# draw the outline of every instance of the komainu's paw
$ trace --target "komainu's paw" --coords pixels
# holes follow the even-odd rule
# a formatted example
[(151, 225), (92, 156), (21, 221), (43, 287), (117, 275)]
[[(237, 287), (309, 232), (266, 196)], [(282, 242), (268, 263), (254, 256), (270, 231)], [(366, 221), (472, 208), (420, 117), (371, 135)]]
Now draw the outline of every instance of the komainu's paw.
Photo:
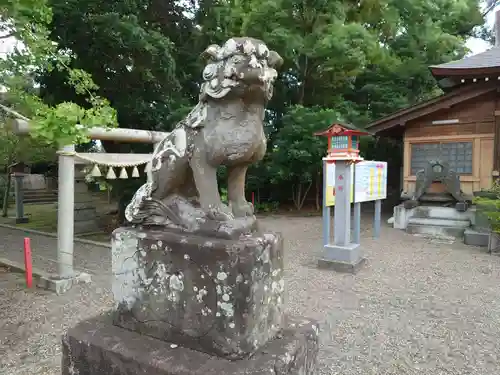
[(218, 221), (224, 221), (233, 220), (234, 216), (230, 208), (226, 205), (222, 203), (219, 205), (211, 207), (208, 211), (207, 216), (211, 219)]
[(234, 202), (230, 202), (230, 206), (233, 213), (235, 217), (242, 217), (253, 216), (254, 214), (254, 209), (253, 205), (249, 202), (248, 202), (244, 200), (242, 201)]

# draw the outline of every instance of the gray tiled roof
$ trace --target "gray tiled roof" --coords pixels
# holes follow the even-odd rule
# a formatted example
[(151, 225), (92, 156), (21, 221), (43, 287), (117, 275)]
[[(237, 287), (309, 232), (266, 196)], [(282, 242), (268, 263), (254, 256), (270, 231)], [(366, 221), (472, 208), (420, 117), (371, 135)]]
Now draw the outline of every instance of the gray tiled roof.
[(447, 69), (460, 69), (483, 68), (491, 68), (500, 67), (500, 47), (494, 47), (484, 52), (464, 58), (463, 59), (437, 65), (430, 66), (430, 68)]

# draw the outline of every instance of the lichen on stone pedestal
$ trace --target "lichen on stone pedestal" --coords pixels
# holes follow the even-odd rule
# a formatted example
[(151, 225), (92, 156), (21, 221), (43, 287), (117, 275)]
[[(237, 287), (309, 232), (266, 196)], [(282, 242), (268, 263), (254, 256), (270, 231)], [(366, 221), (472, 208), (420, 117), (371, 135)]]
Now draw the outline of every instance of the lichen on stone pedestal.
[(254, 233), (233, 240), (205, 237), (171, 231), (144, 230), (133, 228), (119, 228), (114, 232), (112, 242), (113, 291), (116, 304), (115, 324), (151, 336), (198, 350), (232, 359), (244, 357), (251, 354), (275, 336), (284, 326), (284, 317), (283, 241), (279, 234), (269, 233), (264, 234)]
[(282, 331), (280, 338), (269, 342), (253, 356), (241, 360), (233, 361), (175, 345), (111, 325), (108, 313), (79, 323), (76, 327), (70, 328), (63, 338), (62, 348), (63, 354), (62, 375), (134, 375), (138, 374), (159, 375), (233, 375), (237, 374), (266, 375), (316, 375), (316, 361), (319, 348), (318, 323), (308, 319), (292, 318), (289, 325)]

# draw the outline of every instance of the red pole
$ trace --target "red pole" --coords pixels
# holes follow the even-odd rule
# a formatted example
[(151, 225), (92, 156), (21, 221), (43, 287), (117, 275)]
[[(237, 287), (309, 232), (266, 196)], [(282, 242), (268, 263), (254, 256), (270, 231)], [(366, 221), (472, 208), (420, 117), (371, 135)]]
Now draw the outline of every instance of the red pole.
[(25, 275), (27, 288), (31, 288), (32, 286), (32, 260), (31, 251), (30, 238), (25, 237), (27, 238), (24, 238), (24, 253), (25, 271)]

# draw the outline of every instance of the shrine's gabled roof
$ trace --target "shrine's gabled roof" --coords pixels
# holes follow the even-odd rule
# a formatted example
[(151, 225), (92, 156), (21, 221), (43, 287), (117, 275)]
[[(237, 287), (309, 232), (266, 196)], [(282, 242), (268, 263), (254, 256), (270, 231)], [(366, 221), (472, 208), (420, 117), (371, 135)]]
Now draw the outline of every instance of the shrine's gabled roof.
[(479, 84), (473, 84), (460, 87), (442, 95), (406, 108), (401, 109), (377, 120), (367, 125), (366, 129), (375, 134), (379, 135), (389, 129), (396, 128), (404, 129), (408, 121), (411, 121), (421, 117), (426, 116), (441, 110), (446, 110), (467, 101), (497, 90), (497, 81), (490, 81)]
[(323, 135), (324, 136), (347, 135), (371, 135), (368, 131), (357, 127), (351, 124), (335, 122), (326, 129), (322, 131), (313, 134), (317, 136)]
[(500, 73), (500, 47), (494, 47), (486, 51), (478, 54), (477, 54), (462, 58), (462, 59), (441, 64), (428, 66), (435, 77), (449, 76), (454, 75), (467, 75), (474, 74), (479, 75), (497, 72), (498, 70)]

